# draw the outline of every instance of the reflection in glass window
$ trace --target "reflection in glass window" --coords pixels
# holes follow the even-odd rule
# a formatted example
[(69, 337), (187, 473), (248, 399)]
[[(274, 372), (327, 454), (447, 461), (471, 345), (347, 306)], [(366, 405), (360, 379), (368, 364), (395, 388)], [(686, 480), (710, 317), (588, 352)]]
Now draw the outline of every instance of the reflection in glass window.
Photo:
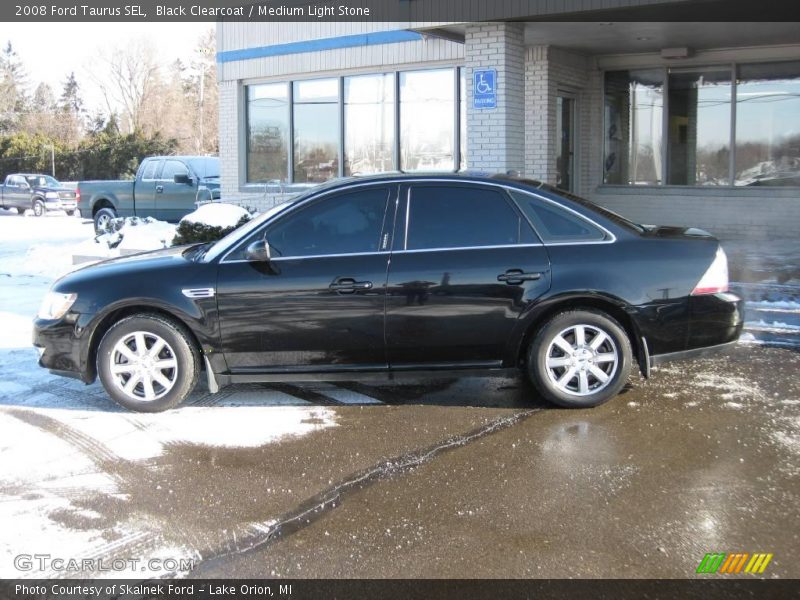
[(800, 185), (800, 62), (742, 65), (739, 69), (736, 93), (736, 124), (735, 185), (748, 186), (796, 186)]
[(349, 77), (344, 78), (344, 119), (345, 151), (344, 174), (348, 175), (381, 172), (393, 170), (394, 126), (394, 77), (390, 74), (381, 74)]
[(345, 193), (326, 198), (281, 219), (266, 233), (273, 256), (290, 257), (368, 252), (378, 251), (389, 192), (388, 188), (381, 187)]
[(338, 91), (339, 83), (337, 78), (293, 82), (294, 147), (294, 182), (323, 182), (338, 175), (339, 121)]
[(255, 85), (247, 87), (247, 162), (247, 182), (263, 182), (271, 180), (286, 180), (288, 175), (289, 125), (288, 86), (284, 83), (277, 84)]
[(604, 182), (608, 184), (662, 184), (662, 150), (664, 71), (659, 69), (610, 72), (606, 73), (605, 84), (604, 167)]
[(400, 77), (401, 169), (409, 171), (420, 170), (454, 170), (455, 107), (454, 68), (422, 71), (402, 72)]
[(668, 120), (668, 185), (728, 185), (730, 181), (730, 132), (731, 110), (731, 74), (729, 69), (708, 69), (704, 70), (671, 71), (669, 75)]

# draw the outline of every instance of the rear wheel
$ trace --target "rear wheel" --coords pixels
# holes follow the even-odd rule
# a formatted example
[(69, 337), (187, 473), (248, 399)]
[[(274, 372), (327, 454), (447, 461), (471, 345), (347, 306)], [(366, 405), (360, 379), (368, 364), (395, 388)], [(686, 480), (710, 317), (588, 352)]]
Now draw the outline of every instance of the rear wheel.
[(40, 217), (44, 216), (46, 213), (46, 207), (44, 201), (40, 199), (33, 200), (33, 211), (35, 216)]
[(75, 216), (76, 212), (75, 210), (69, 210), (65, 213), (69, 216)]
[(97, 367), (100, 379), (108, 394), (119, 404), (127, 409), (142, 412), (160, 412), (176, 406), (189, 395), (197, 383), (201, 369), (199, 353), (185, 327), (158, 315), (148, 314), (139, 314), (124, 319), (112, 326), (104, 336), (98, 348)]
[(555, 404), (566, 407), (593, 407), (606, 402), (618, 394), (627, 381), (631, 371), (632, 353), (630, 342), (624, 329), (612, 318), (603, 312), (588, 309), (562, 312), (550, 319), (536, 335), (530, 345), (527, 361), (527, 372), (534, 385), (544, 398)]
[(112, 208), (106, 207), (98, 210), (95, 214), (94, 219), (95, 231), (98, 233), (103, 233), (111, 222), (111, 221), (117, 217), (116, 211)]

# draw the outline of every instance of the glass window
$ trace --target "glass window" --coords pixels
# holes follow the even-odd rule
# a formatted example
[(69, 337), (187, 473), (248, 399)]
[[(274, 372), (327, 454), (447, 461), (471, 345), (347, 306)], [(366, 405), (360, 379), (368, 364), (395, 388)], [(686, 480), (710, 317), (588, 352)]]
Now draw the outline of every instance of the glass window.
[(550, 203), (527, 194), (511, 191), (511, 195), (533, 225), (540, 238), (546, 243), (565, 242), (600, 241), (605, 239), (605, 234), (586, 220), (575, 214)]
[[(408, 233), (406, 248), (410, 250), (416, 249), (470, 247), (517, 244), (522, 234), (519, 215), (508, 202), (504, 193), (492, 189), (463, 186), (414, 186), (410, 198)], [(530, 236), (526, 235), (524, 242), (529, 240)]]
[(703, 70), (670, 71), (668, 85), (668, 174), (667, 183), (673, 185), (728, 185), (730, 181), (730, 171), (731, 73), (729, 69), (707, 69)]
[(145, 163), (142, 173), (142, 180), (154, 180), (156, 177), (156, 169), (160, 162), (161, 161), (155, 160), (150, 160)]
[(163, 181), (173, 181), (175, 175), (180, 174), (189, 174), (187, 167), (182, 162), (174, 160), (166, 160), (159, 179)]
[(298, 257), (316, 255), (341, 254), (378, 251), (389, 192), (388, 188), (380, 187), (338, 194), (324, 199), (289, 215), (277, 222), (266, 234), (274, 257)]
[(349, 175), (390, 171), (394, 169), (394, 131), (395, 127), (394, 110), (394, 76), (389, 74), (348, 77), (344, 79), (344, 115), (345, 151), (344, 174)]
[(800, 186), (800, 62), (794, 62), (742, 65), (739, 69), (736, 93), (736, 114), (735, 185), (744, 186)]
[(289, 115), (288, 86), (284, 83), (255, 85), (247, 87), (247, 182), (264, 182), (272, 180), (286, 180), (288, 176), (289, 130)]
[(293, 82), (294, 146), (294, 182), (320, 183), (338, 176), (340, 127), (339, 122), (339, 79), (322, 79), (316, 80)]
[(459, 170), (465, 170), (467, 167), (467, 131), (466, 122), (467, 118), (466, 99), (466, 76), (464, 68), (459, 68), (459, 116), (460, 138), (460, 159)]
[(400, 137), (401, 155), (401, 169), (408, 171), (421, 170), (454, 170), (455, 109), (454, 68), (422, 71), (404, 72), (400, 74), (400, 111), (401, 133)]
[(610, 184), (662, 184), (662, 148), (664, 71), (660, 69), (610, 72), (606, 73), (605, 82), (604, 171), (604, 182)]

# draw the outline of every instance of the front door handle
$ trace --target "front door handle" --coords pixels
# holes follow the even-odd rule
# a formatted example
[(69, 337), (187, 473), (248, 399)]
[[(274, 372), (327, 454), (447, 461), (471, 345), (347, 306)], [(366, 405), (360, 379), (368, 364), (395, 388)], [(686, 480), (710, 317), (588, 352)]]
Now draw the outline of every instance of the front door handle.
[(373, 287), (373, 283), (369, 281), (357, 281), (352, 278), (339, 278), (329, 285), (329, 289), (338, 293), (353, 293), (358, 290), (368, 290)]
[(497, 276), (497, 280), (500, 282), (504, 282), (510, 285), (517, 285), (522, 283), (525, 281), (533, 281), (541, 279), (544, 273), (538, 272), (524, 272), (520, 269), (511, 269)]
[(156, 193), (163, 193), (164, 187), (163, 189), (163, 185), (157, 185), (155, 189)]

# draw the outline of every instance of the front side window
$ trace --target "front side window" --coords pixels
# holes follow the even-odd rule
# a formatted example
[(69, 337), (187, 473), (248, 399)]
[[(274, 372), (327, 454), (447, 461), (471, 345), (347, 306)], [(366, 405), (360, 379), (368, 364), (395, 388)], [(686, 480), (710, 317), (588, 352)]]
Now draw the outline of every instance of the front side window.
[(546, 243), (567, 243), (603, 241), (606, 237), (605, 233), (581, 217), (556, 205), (528, 194), (512, 191), (511, 195), (519, 207), (528, 218), (541, 239)]
[(349, 175), (383, 172), (393, 170), (395, 134), (394, 117), (394, 77), (390, 74), (345, 77), (344, 82), (344, 133), (345, 151), (344, 174)]
[(800, 186), (800, 61), (790, 62), (740, 66), (736, 91), (735, 186)]
[(480, 187), (460, 186), (430, 186), (420, 185), (412, 188), (408, 210), (408, 220), (406, 249), (413, 250), (510, 245), (534, 241), (528, 227), (523, 228), (520, 217), (510, 204), (502, 191)]
[(336, 78), (293, 82), (294, 161), (294, 182), (318, 183), (326, 181), (338, 175), (339, 161), (339, 83)]
[(455, 110), (455, 69), (438, 69), (434, 70), (404, 72), (400, 73), (400, 85), (401, 161), (400, 168), (405, 171), (426, 170), (454, 170)]
[(288, 176), (289, 132), (289, 95), (287, 83), (247, 86), (247, 182), (265, 182), (273, 180), (286, 180)]
[(187, 167), (182, 162), (173, 160), (166, 160), (159, 180), (166, 181), (173, 181), (175, 175), (182, 174), (189, 174)]
[(327, 197), (288, 215), (270, 227), (266, 234), (273, 257), (298, 257), (322, 255), (377, 252), (380, 247), (380, 238), (383, 227), (389, 193), (389, 187), (380, 187), (342, 193)]

